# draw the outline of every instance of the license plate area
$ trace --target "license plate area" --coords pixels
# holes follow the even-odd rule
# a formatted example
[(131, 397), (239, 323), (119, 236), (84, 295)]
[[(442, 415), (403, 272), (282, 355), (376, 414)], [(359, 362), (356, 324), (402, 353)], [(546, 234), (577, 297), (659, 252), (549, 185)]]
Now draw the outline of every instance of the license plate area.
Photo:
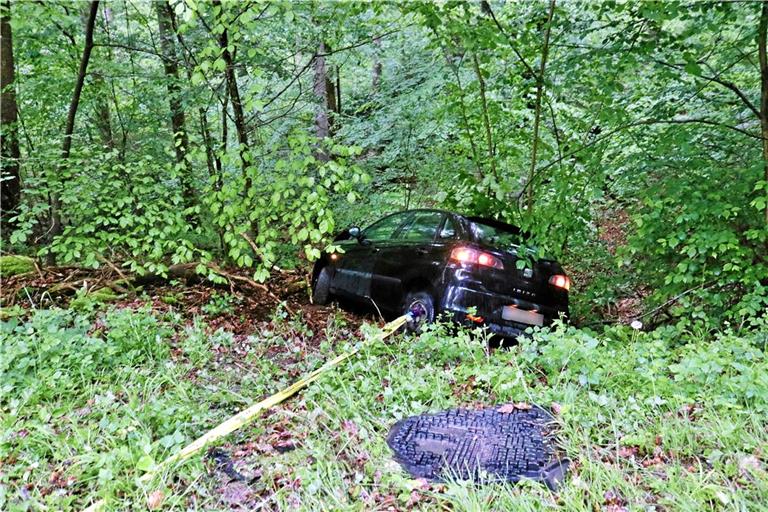
[(502, 318), (505, 320), (531, 325), (539, 326), (543, 325), (544, 317), (542, 314), (536, 312), (523, 310), (512, 306), (504, 306), (502, 313)]

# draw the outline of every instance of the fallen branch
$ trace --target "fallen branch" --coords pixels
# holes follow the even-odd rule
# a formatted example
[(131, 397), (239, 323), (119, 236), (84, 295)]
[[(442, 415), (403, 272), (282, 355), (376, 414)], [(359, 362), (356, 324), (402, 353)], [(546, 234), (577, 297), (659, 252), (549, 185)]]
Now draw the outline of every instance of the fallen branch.
[(110, 261), (103, 257), (99, 257), (100, 260), (105, 263), (117, 273), (127, 285), (133, 289), (133, 287), (128, 279), (125, 275), (120, 269), (120, 268)]
[(213, 264), (208, 264), (208, 268), (209, 268), (214, 272), (230, 280), (236, 281), (243, 282), (254, 288), (262, 290), (269, 293), (269, 289), (266, 285), (259, 283), (247, 277), (229, 273), (223, 270), (219, 267)]

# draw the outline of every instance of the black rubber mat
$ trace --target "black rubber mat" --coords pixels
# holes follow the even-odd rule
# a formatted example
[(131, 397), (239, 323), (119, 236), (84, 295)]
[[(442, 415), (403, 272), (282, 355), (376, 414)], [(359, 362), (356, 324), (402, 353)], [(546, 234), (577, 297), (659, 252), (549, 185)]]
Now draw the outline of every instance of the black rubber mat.
[(539, 407), (513, 408), (509, 405), (478, 410), (455, 409), (434, 414), (410, 417), (395, 424), (387, 440), (388, 444), (395, 454), (395, 458), (413, 477), (439, 481), (452, 478), (464, 480), (518, 482), (522, 477), (544, 482), (553, 491), (565, 476), (569, 461), (557, 458), (552, 432), (553, 418), (549, 413)]

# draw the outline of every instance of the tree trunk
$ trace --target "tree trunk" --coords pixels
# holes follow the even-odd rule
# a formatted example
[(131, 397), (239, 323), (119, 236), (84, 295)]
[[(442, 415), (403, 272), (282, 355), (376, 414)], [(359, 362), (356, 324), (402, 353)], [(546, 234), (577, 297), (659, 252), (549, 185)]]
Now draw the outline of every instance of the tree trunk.
[(461, 81), (460, 73), (458, 68), (451, 58), (451, 56), (444, 47), (443, 51), (446, 62), (452, 71), (456, 79), (456, 83), (459, 93), (459, 110), (461, 114), (462, 124), (466, 137), (470, 145), (472, 156), (472, 160), (475, 166), (474, 176), (478, 182), (483, 180), (484, 174), (481, 165), (479, 154), (470, 125), (465, 98), (465, 91)]
[(489, 163), (492, 174), (497, 181), (498, 179), (495, 158), (495, 150), (487, 103), (485, 82), (481, 70), (479, 66), (479, 62), (475, 53), (473, 53), (473, 62), (474, 68), (479, 84), (483, 122), (486, 135), (486, 143)]
[[(326, 64), (324, 55), (327, 51), (326, 46), (324, 42), (320, 42), (318, 49), (318, 53), (314, 60), (314, 85), (313, 90), (317, 100), (315, 118), (315, 127), (317, 137), (322, 145), (322, 140), (330, 136), (329, 94)], [(317, 158), (322, 161), (328, 161), (328, 155), (321, 148), (317, 153)]]
[[(221, 168), (220, 158), (217, 165), (217, 159), (213, 144), (208, 117), (208, 108), (201, 105), (198, 109), (201, 136), (205, 145), (207, 166), (209, 171), (209, 176), (217, 176), (217, 170)], [(180, 47), (184, 61), (187, 80), (191, 83), (194, 70), (194, 66), (189, 57), (184, 39), (178, 28), (174, 10), (170, 9), (170, 18), (172, 33), (175, 35)], [(226, 93), (223, 101), (226, 102)], [(221, 179), (220, 174), (217, 179)]]
[(113, 132), (111, 111), (108, 98), (109, 92), (107, 88), (108, 87), (101, 73), (93, 72), (93, 82), (94, 88), (97, 92), (93, 114), (94, 122), (98, 130), (103, 145), (107, 151), (113, 150), (115, 145)]
[(372, 70), (372, 89), (374, 94), (378, 92), (380, 87), (382, 74), (382, 64), (380, 59), (381, 47), (381, 37), (374, 37), (373, 41), (375, 54), (374, 57), (374, 62)]
[(326, 79), (327, 101), (326, 110), (329, 115), (329, 124), (330, 136), (333, 136), (336, 130), (336, 116), (333, 114), (338, 114), (340, 110), (340, 99), (338, 67), (335, 68), (336, 76), (336, 80), (333, 79), (333, 75), (326, 65)]
[(226, 154), (228, 142), (228, 94), (225, 90), (223, 101), (221, 107), (221, 138), (219, 156), (217, 156), (215, 161), (219, 179), (221, 179), (223, 171), (221, 156), (222, 155)]
[(9, 219), (16, 214), (20, 201), (21, 194), (20, 171), (20, 153), (17, 122), (18, 117), (15, 90), (15, 68), (12, 39), (10, 0), (5, 0), (0, 6), (0, 53), (2, 57), (0, 65), (0, 135), (0, 216), (4, 235), (15, 226)]
[[(93, 37), (95, 21), (98, 12), (99, 0), (92, 0), (85, 29), (85, 41), (75, 86), (68, 111), (62, 147), (61, 157), (62, 161), (60, 171), (65, 166), (70, 154), (76, 116), (91, 54), (94, 44)], [(62, 233), (61, 212), (61, 205), (58, 194), (55, 190), (51, 195), (51, 225), (49, 237), (49, 242)], [(49, 264), (53, 264), (55, 260), (52, 252), (49, 252), (47, 259)]]
[[(762, 144), (762, 150), (764, 170), (764, 180), (768, 183), (768, 55), (766, 49), (766, 44), (768, 28), (768, 2), (763, 1), (762, 6), (758, 34), (758, 40), (759, 60), (761, 76), (761, 94), (760, 113)], [(766, 224), (768, 224), (768, 198), (767, 196), (764, 214)], [(764, 189), (764, 193), (768, 196), (768, 185)]]
[[(173, 141), (176, 159), (181, 174), (180, 178), (183, 198), (187, 208), (195, 207), (195, 196), (194, 189), (191, 183), (190, 168), (187, 158), (189, 143), (186, 127), (186, 120), (181, 98), (181, 91), (179, 85), (178, 60), (174, 37), (173, 9), (167, 0), (155, 3), (161, 47), (162, 58), (166, 80), (171, 118), (171, 126), (173, 134)], [(190, 216), (188, 220), (195, 221), (194, 216)]]
[[(229, 44), (228, 30), (226, 26), (219, 37), (219, 45), (222, 52), (222, 58), (225, 63), (225, 78), (228, 95), (231, 103), (234, 116), (234, 121), (239, 143), (239, 152), (241, 160), (242, 172), (246, 182), (246, 192), (252, 188), (252, 181), (247, 172), (249, 156), (249, 147), (248, 136), (242, 104), (234, 66), (234, 59), (228, 48)], [(223, 8), (220, 0), (214, 0), (212, 5), (220, 7), (223, 16)]]
[(336, 65), (336, 88), (335, 86), (336, 93), (336, 97), (335, 108), (334, 110), (337, 115), (340, 115), (342, 110), (342, 104), (341, 83), (341, 79), (340, 66)]
[(528, 193), (527, 196), (527, 209), (529, 214), (532, 214), (534, 197), (534, 186), (533, 181), (535, 177), (535, 172), (537, 161), (537, 154), (539, 138), (542, 99), (547, 58), (549, 47), (549, 41), (555, 6), (555, 0), (551, 0), (550, 5), (547, 23), (547, 27), (545, 31), (541, 60), (539, 71), (536, 77), (537, 81), (535, 108), (535, 112), (531, 158), (528, 180), (526, 184)]

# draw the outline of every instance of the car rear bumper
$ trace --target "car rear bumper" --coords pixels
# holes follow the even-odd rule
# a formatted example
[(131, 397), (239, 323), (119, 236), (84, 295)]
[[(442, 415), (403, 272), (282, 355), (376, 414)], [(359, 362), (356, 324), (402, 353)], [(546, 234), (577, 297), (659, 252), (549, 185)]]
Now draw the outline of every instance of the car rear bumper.
[(556, 319), (563, 315), (567, 317), (567, 308), (556, 308), (484, 290), (480, 286), (466, 283), (448, 284), (440, 304), (440, 311), (448, 314), (451, 318), (459, 323), (470, 325), (481, 325), (486, 327), (493, 333), (509, 337), (516, 337), (533, 325), (506, 320), (502, 317), (504, 307), (513, 305), (525, 311), (537, 311), (544, 316), (543, 325), (549, 325)]

